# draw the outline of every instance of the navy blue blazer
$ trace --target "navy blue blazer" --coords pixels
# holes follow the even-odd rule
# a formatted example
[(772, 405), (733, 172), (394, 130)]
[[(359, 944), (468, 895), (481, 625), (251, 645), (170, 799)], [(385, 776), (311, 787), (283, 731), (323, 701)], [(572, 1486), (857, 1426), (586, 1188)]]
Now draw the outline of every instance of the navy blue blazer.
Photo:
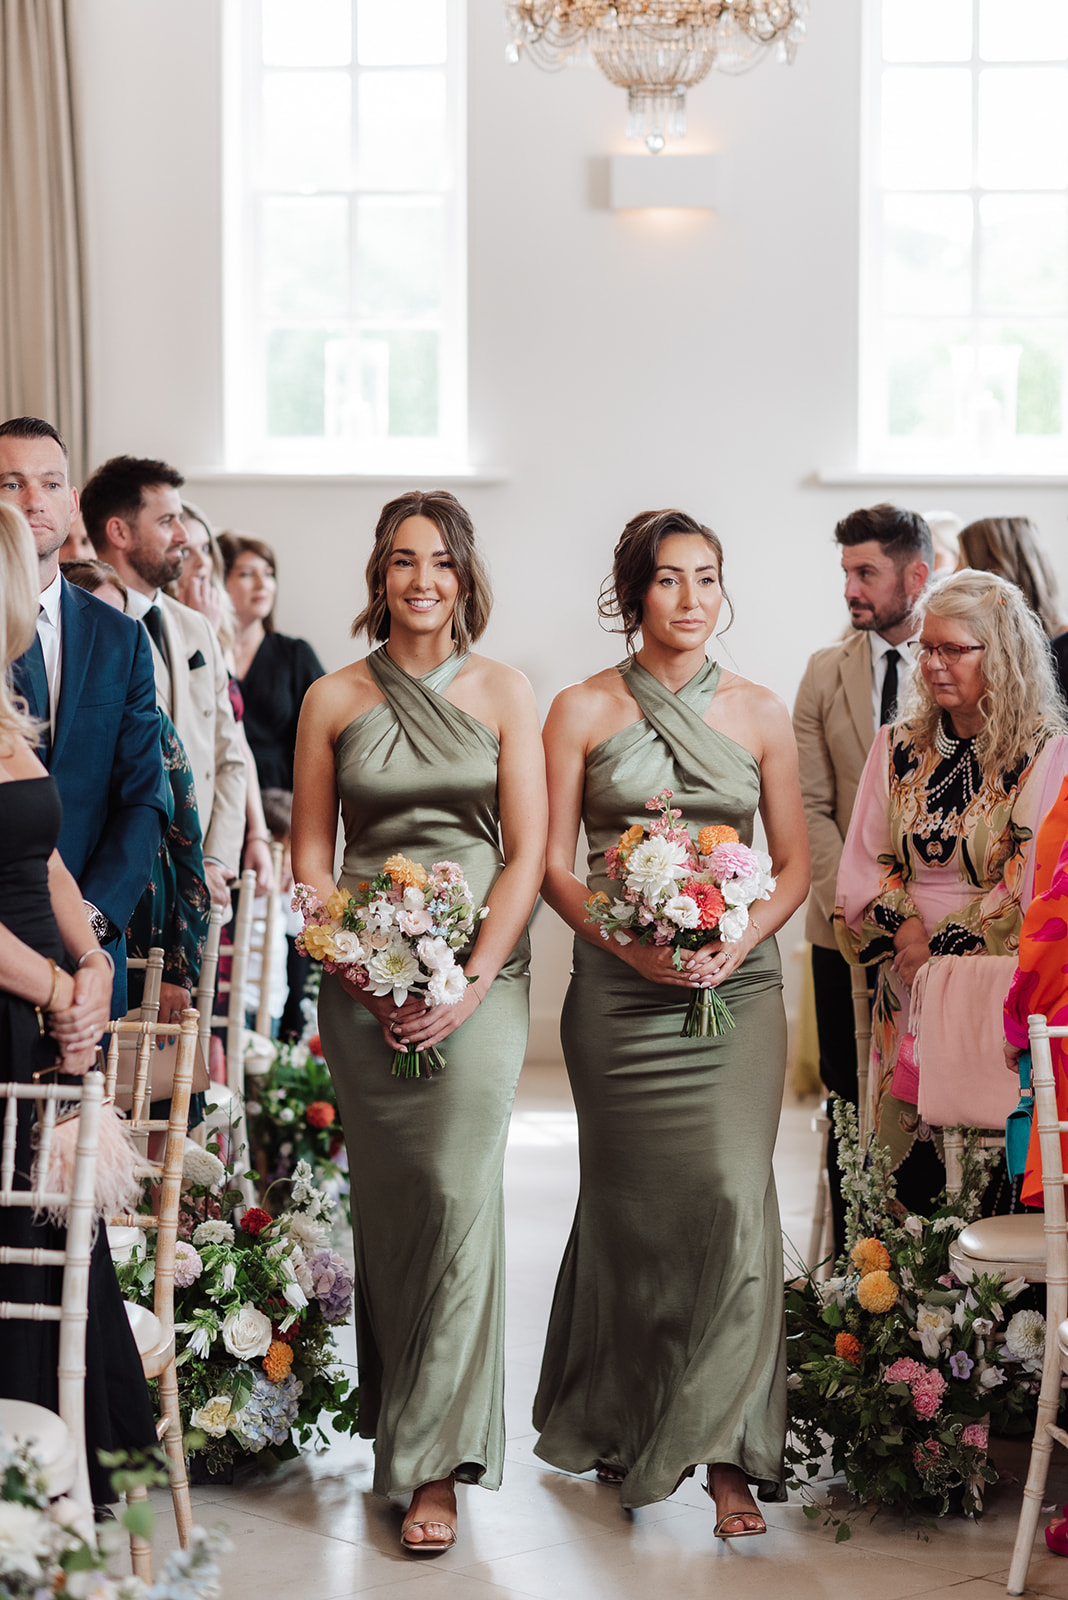
[[(83, 898), (101, 910), (121, 933), (108, 947), (116, 960), (114, 1015), (126, 1011), (124, 931), (150, 876), (168, 816), (151, 648), (147, 632), (138, 622), (63, 579), (61, 590), (61, 677), (54, 738), (47, 764), (57, 782), (64, 811), (58, 846), (61, 857), (79, 885)], [(47, 707), (36, 705), (21, 656), (13, 665), (13, 683), (37, 717), (47, 717)]]

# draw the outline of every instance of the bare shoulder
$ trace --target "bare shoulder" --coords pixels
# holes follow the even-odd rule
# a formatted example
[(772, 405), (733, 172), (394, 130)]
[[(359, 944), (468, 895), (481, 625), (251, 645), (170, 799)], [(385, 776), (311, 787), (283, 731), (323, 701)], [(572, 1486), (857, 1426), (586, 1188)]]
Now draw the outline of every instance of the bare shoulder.
[(384, 699), (365, 662), (361, 659), (314, 681), (308, 688), (304, 697), (302, 712), (333, 739), (346, 726)]
[(768, 687), (732, 672), (724, 671), (707, 717), (710, 724), (747, 749), (760, 761), (764, 753), (780, 744), (784, 737), (792, 746), (793, 736), (789, 710), (781, 697)]
[(534, 703), (533, 689), (526, 675), (518, 669), (500, 661), (472, 653), (460, 677), (484, 693), (491, 696), (495, 702), (505, 707), (527, 706)]

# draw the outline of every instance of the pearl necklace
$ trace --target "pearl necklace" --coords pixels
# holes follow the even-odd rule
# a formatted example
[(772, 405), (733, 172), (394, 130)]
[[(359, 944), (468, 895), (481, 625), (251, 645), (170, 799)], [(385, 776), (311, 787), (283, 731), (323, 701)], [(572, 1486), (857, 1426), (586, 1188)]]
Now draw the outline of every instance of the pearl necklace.
[(925, 794), (928, 804), (934, 801), (949, 788), (960, 772), (963, 781), (965, 810), (978, 793), (975, 782), (978, 764), (974, 754), (972, 738), (958, 738), (949, 732), (946, 726), (946, 720), (944, 716), (939, 722), (934, 739), (935, 751), (943, 761), (957, 757), (950, 769), (938, 783), (929, 785)]

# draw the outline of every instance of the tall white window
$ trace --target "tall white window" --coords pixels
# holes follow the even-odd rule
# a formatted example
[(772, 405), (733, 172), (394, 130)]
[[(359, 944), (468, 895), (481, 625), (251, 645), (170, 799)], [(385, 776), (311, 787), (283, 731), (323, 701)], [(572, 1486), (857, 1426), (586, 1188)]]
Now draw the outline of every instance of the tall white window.
[(463, 0), (231, 0), (227, 23), (226, 324), (227, 457), (230, 468), (320, 472), (410, 472), (456, 469), (466, 457), (466, 312)]
[(860, 466), (904, 470), (1038, 472), (1068, 470), (1068, 0), (868, 0), (865, 217), (862, 280)]

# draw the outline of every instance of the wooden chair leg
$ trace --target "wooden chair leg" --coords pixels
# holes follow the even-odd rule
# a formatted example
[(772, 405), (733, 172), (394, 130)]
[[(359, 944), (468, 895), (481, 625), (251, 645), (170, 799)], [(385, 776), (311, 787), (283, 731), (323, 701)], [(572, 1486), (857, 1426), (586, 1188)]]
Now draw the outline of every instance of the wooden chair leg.
[[(148, 1585), (152, 1585), (152, 1549), (151, 1542), (131, 1533), (130, 1539), (131, 1564), (134, 1575), (140, 1578)], [(148, 1502), (147, 1489), (142, 1485), (127, 1490), (127, 1502)]]
[(191, 1547), (193, 1520), (184, 1453), (175, 1362), (171, 1360), (159, 1376), (158, 1383), (161, 1414), (168, 1420), (163, 1442), (170, 1463), (171, 1475), (170, 1488), (179, 1544), (184, 1549)]
[(1062, 1371), (1056, 1327), (1047, 1322), (1045, 1359), (1037, 1410), (1036, 1424), (1007, 1584), (1008, 1594), (1015, 1595), (1023, 1594), (1044, 1497), (1053, 1443), (1050, 1428), (1055, 1425), (1061, 1392)]

